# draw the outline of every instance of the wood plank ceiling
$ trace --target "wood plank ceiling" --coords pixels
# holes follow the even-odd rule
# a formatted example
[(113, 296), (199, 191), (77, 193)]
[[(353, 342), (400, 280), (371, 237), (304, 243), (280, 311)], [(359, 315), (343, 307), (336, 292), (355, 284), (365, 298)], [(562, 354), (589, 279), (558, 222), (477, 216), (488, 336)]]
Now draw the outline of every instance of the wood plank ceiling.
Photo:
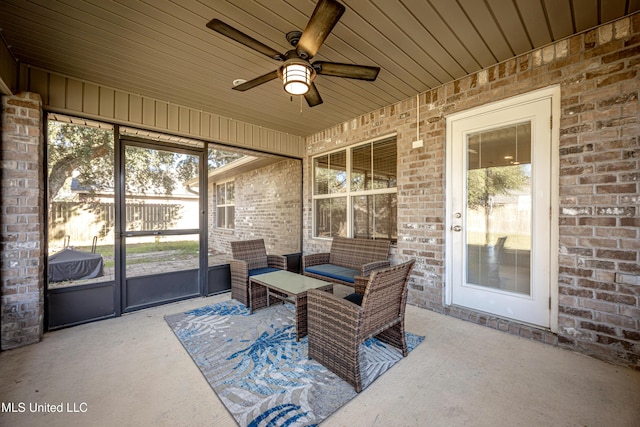
[(209, 30), (205, 24), (213, 18), (218, 18), (281, 52), (291, 49), (284, 36), (287, 32), (304, 28), (315, 6), (314, 0), (0, 0), (0, 34), (16, 59), (23, 63), (62, 74), (301, 136), (308, 135), (363, 114), (394, 103), (533, 49), (640, 10), (640, 0), (342, 0), (347, 10), (314, 59), (379, 66), (382, 70), (374, 83), (322, 76), (315, 81), (324, 103), (311, 109), (298, 97), (292, 99), (283, 91), (281, 81), (275, 80), (245, 92), (231, 91), (233, 79), (248, 80), (276, 69), (279, 63)]

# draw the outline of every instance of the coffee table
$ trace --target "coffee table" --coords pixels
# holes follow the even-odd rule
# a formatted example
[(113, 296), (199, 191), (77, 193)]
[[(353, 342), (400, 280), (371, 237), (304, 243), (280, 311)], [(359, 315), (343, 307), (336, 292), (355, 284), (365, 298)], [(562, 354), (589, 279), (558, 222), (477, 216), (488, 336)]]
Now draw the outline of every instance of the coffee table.
[[(251, 313), (256, 309), (270, 305), (270, 297), (293, 303), (295, 307), (296, 319), (296, 341), (307, 334), (307, 291), (311, 289), (317, 289), (333, 293), (333, 283), (313, 278), (284, 270), (279, 271), (251, 276), (249, 282), (250, 309)], [(262, 287), (266, 290), (266, 294), (257, 290), (253, 287)]]

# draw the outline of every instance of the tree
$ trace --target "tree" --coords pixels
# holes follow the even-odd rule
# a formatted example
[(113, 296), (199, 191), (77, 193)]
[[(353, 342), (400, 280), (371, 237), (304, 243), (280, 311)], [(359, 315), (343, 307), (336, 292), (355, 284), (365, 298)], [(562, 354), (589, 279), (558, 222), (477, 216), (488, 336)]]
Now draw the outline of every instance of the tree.
[(95, 191), (106, 189), (113, 189), (113, 134), (112, 130), (107, 130), (49, 121), (48, 126), (48, 176), (49, 190), (48, 197), (49, 207), (69, 178), (76, 177), (81, 188), (89, 188)]
[[(49, 207), (70, 178), (75, 178), (78, 186), (93, 193), (102, 192), (114, 192), (114, 133), (110, 130), (53, 121), (48, 121), (48, 151)], [(154, 150), (130, 146), (127, 150), (125, 171), (128, 190), (139, 192), (152, 192), (159, 194), (171, 195), (183, 183), (198, 175), (198, 157), (159, 150)], [(208, 152), (208, 169), (220, 167), (243, 156), (242, 154), (210, 148)]]
[(483, 208), (486, 223), (485, 230), (485, 239), (487, 245), (489, 242), (490, 216), (493, 210), (493, 201), (496, 195), (508, 195), (525, 187), (530, 184), (530, 165), (511, 165), (507, 166), (474, 169), (467, 171), (467, 207), (474, 210)]

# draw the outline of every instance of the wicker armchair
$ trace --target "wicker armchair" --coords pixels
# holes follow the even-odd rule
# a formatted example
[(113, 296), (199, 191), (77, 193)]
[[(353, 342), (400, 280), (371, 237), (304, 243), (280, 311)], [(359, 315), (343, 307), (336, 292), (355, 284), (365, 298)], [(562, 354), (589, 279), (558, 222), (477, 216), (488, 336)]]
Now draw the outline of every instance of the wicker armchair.
[[(360, 344), (370, 338), (375, 337), (400, 349), (404, 357), (408, 354), (404, 330), (404, 319), (408, 279), (415, 260), (398, 265), (375, 271), (369, 276), (360, 306), (330, 293), (312, 290), (308, 291), (308, 346), (309, 357), (317, 361), (352, 385), (358, 393), (362, 390), (362, 381), (360, 369)], [(358, 277), (357, 282), (363, 281)]]
[[(249, 306), (249, 277), (258, 274), (287, 269), (287, 262), (286, 257), (279, 255), (267, 255), (263, 238), (255, 240), (239, 241), (231, 242), (231, 249), (233, 258), (230, 263), (232, 298), (237, 300), (246, 306)], [(262, 298), (266, 298), (266, 290), (262, 287), (257, 287), (254, 291), (253, 300), (258, 301)]]

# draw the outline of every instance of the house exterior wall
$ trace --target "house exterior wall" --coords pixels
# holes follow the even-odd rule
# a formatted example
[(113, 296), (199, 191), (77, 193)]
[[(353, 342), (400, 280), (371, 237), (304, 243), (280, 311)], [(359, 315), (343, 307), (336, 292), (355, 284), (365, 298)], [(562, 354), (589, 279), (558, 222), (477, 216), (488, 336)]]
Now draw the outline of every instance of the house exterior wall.
[(239, 175), (235, 179), (235, 230), (216, 228), (216, 200), (215, 183), (209, 183), (209, 247), (219, 252), (231, 253), (230, 241), (264, 238), (268, 254), (290, 254), (300, 252), (301, 218), (300, 214), (301, 208), (300, 188), (301, 184), (301, 160), (288, 159), (253, 171)]
[(42, 186), (44, 169), (43, 116), (40, 96), (32, 93), (19, 93), (12, 96), (2, 96), (2, 120), (1, 175), (0, 179), (1, 195), (1, 211), (0, 224), (2, 253), (0, 291), (0, 350), (9, 349), (40, 341), (43, 333), (44, 302), (44, 191)]
[[(509, 60), (411, 98), (359, 117), (308, 137), (304, 171), (304, 253), (328, 250), (330, 242), (312, 237), (312, 171), (311, 156), (397, 131), (398, 157), (398, 243), (392, 254), (394, 263), (415, 257), (416, 263), (409, 287), (409, 303), (518, 335), (582, 352), (605, 360), (640, 368), (640, 140), (639, 104), (640, 14), (636, 14)], [(561, 91), (561, 105), (559, 153), (559, 267), (558, 272), (557, 333), (457, 307), (445, 305), (445, 174), (446, 115), (557, 84)], [(420, 138), (424, 140), (423, 148), (411, 148), (416, 135), (416, 100), (420, 107)]]

